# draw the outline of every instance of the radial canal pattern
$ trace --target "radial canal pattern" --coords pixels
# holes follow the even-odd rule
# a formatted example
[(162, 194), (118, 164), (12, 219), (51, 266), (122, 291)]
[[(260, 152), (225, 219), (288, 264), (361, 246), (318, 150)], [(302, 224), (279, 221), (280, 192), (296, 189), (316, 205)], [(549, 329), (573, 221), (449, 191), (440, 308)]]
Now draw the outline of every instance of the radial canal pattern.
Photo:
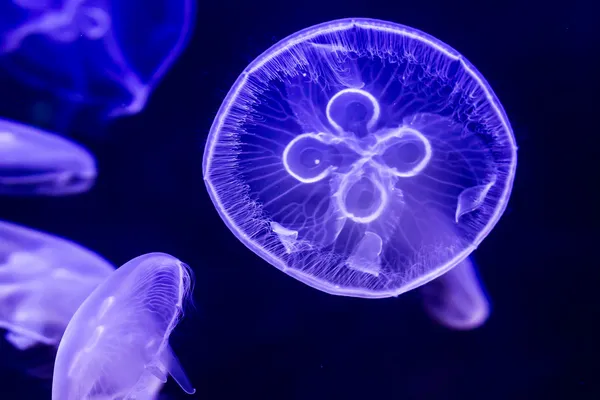
[(497, 98), (477, 70), (456, 51), (424, 33), (400, 25), (381, 21), (348, 19), (315, 26), (288, 37), (260, 56), (242, 73), (225, 100), (211, 130), (204, 157), (204, 175), (209, 193), (226, 224), (243, 243), (271, 264), (311, 286), (329, 293), (362, 297), (384, 297), (397, 295), (434, 279), (465, 259), (497, 223), (508, 202), (516, 167), (516, 146), (510, 125)]

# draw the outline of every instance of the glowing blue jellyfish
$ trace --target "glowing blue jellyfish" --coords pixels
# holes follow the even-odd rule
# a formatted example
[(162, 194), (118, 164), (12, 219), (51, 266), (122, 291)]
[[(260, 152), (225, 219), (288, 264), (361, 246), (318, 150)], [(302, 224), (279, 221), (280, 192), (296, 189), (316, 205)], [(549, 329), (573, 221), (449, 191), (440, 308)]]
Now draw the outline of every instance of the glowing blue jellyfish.
[(72, 194), (86, 191), (93, 185), (97, 174), (95, 161), (92, 155), (83, 148), (64, 138), (26, 125), (0, 119), (0, 194), (37, 195), (61, 195)]
[(468, 257), (451, 270), (420, 288), (426, 310), (433, 320), (451, 329), (466, 330), (477, 328), (484, 324), (490, 315), (490, 305), (486, 294), (479, 280), (472, 260)]
[(189, 268), (174, 257), (160, 253), (152, 253), (135, 258), (118, 269), (89, 296), (77, 311), (68, 326), (58, 348), (54, 371), (52, 399), (57, 400), (134, 398), (146, 399), (149, 391), (155, 390), (158, 380), (165, 383), (169, 373), (186, 393), (193, 394), (194, 390), (168, 343), (169, 336), (181, 317), (184, 302), (191, 291), (192, 280)]
[(74, 243), (58, 237), (9, 223), (0, 221), (0, 328), (7, 330), (6, 339), (18, 349), (25, 350), (37, 344), (57, 346), (70, 320), (77, 309), (92, 291), (112, 273), (114, 269), (109, 263), (94, 253)]
[(0, 63), (27, 84), (48, 90), (73, 102), (84, 102), (105, 108), (111, 116), (137, 113), (142, 110), (153, 89), (185, 47), (191, 32), (195, 13), (195, 0), (126, 1), (116, 0), (5, 0), (0, 7)]
[(497, 97), (479, 72), (459, 53), (429, 35), (401, 25), (377, 20), (345, 19), (314, 26), (286, 38), (261, 55), (241, 74), (223, 103), (211, 129), (204, 154), (204, 178), (210, 195), (224, 222), (243, 243), (269, 263), (310, 286), (332, 294), (373, 298), (394, 296), (424, 284), (446, 272), (466, 258), (490, 232), (507, 206), (516, 168), (516, 144), (510, 125)]

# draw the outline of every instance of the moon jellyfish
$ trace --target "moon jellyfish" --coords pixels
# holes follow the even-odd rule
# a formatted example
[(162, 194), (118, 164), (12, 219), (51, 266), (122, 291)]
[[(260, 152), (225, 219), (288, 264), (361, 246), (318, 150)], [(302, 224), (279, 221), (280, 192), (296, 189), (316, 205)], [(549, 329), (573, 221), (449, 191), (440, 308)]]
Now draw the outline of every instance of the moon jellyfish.
[(189, 267), (170, 255), (159, 253), (152, 253), (135, 258), (118, 269), (87, 298), (72, 318), (59, 345), (55, 364), (52, 394), (53, 400), (98, 399), (118, 398), (131, 399), (145, 399), (149, 389), (156, 386), (156, 379), (165, 382), (169, 373), (187, 394), (195, 392), (168, 343), (169, 336), (181, 316), (184, 302), (191, 292), (192, 279)]
[(47, 90), (71, 102), (92, 104), (106, 110), (110, 117), (137, 113), (143, 109), (153, 89), (178, 57), (187, 44), (192, 28), (195, 11), (195, 0), (126, 1), (114, 0), (6, 0), (0, 7), (0, 62), (10, 72), (29, 85)]
[(57, 135), (42, 131), (33, 127), (6, 120), (0, 119), (0, 194), (19, 195), (65, 195), (87, 191), (93, 184), (97, 175), (95, 161), (92, 155), (79, 145)]
[(372, 298), (395, 296), (431, 281), (464, 260), (485, 238), (501, 217), (509, 198), (516, 168), (516, 143), (508, 120), (497, 97), (480, 73), (457, 51), (423, 32), (394, 23), (367, 19), (344, 19), (310, 27), (279, 42), (256, 59), (241, 74), (227, 96), (211, 128), (204, 154), (203, 169), (206, 186), (219, 214), (233, 233), (252, 251), (285, 273), (319, 290), (338, 295)]
[(5, 337), (12, 345), (21, 350), (25, 350), (37, 344), (57, 346), (70, 320), (78, 308), (92, 291), (115, 270), (109, 263), (94, 253), (74, 243), (58, 237), (9, 223), (0, 221), (0, 328), (7, 330)]
[(449, 328), (459, 330), (467, 330), (479, 327), (485, 323), (490, 313), (490, 307), (488, 299), (477, 276), (473, 261), (468, 257), (452, 269), (419, 289), (423, 298), (425, 309), (432, 319)]

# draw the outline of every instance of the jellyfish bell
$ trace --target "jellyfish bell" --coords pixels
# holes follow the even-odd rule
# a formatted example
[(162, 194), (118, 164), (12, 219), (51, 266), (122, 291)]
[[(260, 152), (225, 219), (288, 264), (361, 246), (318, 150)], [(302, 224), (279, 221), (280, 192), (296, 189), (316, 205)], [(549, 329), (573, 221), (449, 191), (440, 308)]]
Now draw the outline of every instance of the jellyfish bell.
[(169, 373), (186, 393), (193, 394), (194, 390), (168, 343), (169, 336), (180, 318), (184, 304), (191, 291), (192, 280), (190, 268), (174, 257), (161, 253), (152, 253), (135, 258), (118, 269), (93, 292), (79, 308), (71, 320), (59, 345), (55, 364), (52, 394), (53, 399), (67, 400), (71, 399), (140, 398), (157, 384), (157, 379), (164, 383)]
[(26, 125), (6, 120), (0, 118), (0, 195), (63, 195), (79, 193), (87, 190), (94, 184), (97, 173), (95, 161), (92, 155), (82, 147), (67, 139), (51, 133)]
[(475, 266), (471, 258), (467, 258), (449, 271), (418, 289), (422, 296), (425, 309), (432, 319), (442, 325), (455, 330), (468, 330), (478, 328), (486, 322), (490, 314), (490, 304), (482, 284), (477, 275)]
[(424, 284), (450, 270), (473, 251), (497, 223), (508, 202), (516, 168), (516, 144), (510, 124), (496, 95), (476, 68), (454, 49), (425, 33), (395, 23), (366, 19), (344, 19), (318, 25), (289, 36), (262, 54), (244, 70), (225, 99), (210, 130), (203, 158), (204, 180), (215, 207), (227, 226), (247, 247), (275, 267), (313, 287), (332, 294), (371, 298), (395, 296)]
[(195, 11), (195, 0), (163, 0), (150, 2), (107, 0), (6, 0), (0, 7), (0, 64), (20, 80), (31, 86), (49, 91), (61, 98), (76, 104), (82, 103), (100, 108), (109, 117), (134, 114), (142, 110), (152, 91), (186, 46), (193, 26)]
[(96, 287), (111, 274), (114, 269), (107, 261), (94, 253), (68, 240), (10, 223), (0, 221), (0, 328), (7, 331), (5, 338), (15, 347), (21, 350), (26, 350), (38, 344), (57, 346), (71, 318), (79, 306)]

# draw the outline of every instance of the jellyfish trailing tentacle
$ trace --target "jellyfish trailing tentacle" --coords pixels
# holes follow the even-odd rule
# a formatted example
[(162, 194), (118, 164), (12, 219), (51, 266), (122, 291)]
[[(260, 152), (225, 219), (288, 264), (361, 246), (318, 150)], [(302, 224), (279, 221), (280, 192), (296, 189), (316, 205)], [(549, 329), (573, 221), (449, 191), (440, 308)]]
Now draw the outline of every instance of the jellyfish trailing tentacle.
[(420, 288), (425, 309), (432, 319), (442, 325), (455, 330), (469, 330), (478, 328), (486, 322), (490, 314), (490, 302), (482, 283), (477, 275), (475, 265), (471, 259), (467, 258), (448, 272)]
[(0, 67), (12, 74), (18, 81), (51, 94), (71, 105), (84, 106), (98, 112), (100, 118), (109, 119), (138, 113), (144, 108), (152, 92), (186, 47), (193, 30), (196, 0), (161, 0), (149, 2), (110, 0), (103, 1), (65, 0), (52, 1), (8, 0), (0, 3)]

